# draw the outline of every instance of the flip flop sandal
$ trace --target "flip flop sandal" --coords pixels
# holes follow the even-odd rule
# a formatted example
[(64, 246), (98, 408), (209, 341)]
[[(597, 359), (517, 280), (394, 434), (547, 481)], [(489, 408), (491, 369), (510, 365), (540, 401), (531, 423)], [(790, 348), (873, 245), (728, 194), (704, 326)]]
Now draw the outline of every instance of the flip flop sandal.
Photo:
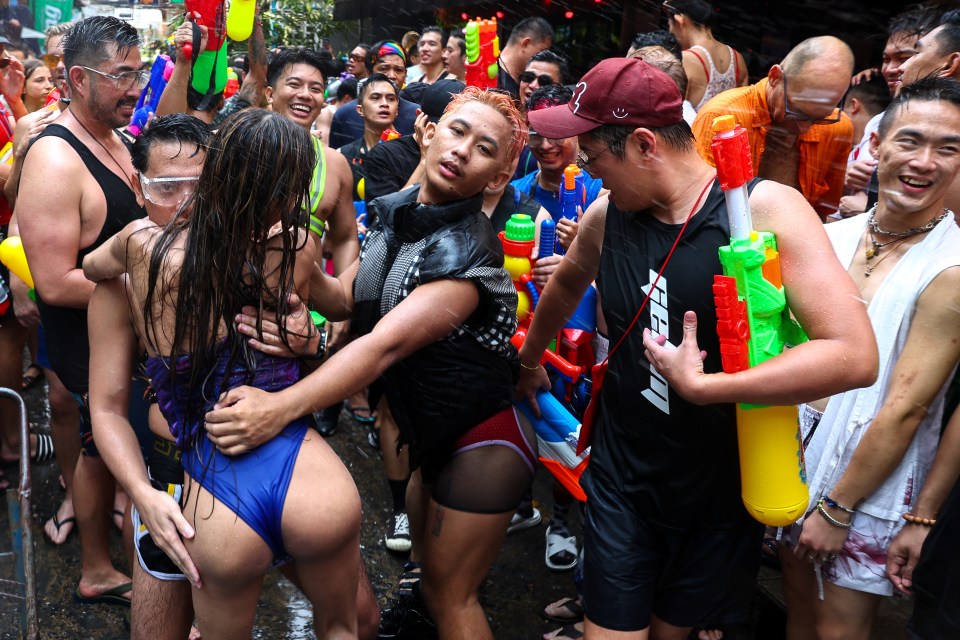
[(89, 597), (85, 597), (80, 594), (79, 587), (74, 593), (74, 601), (80, 604), (106, 604), (130, 607), (131, 599), (122, 595), (128, 593), (132, 590), (132, 583), (127, 582), (108, 590), (97, 596)]
[[(22, 391), (26, 391), (44, 379), (45, 375), (42, 368), (35, 362), (33, 362), (28, 367), (22, 378)], [(29, 373), (32, 371), (36, 371), (38, 373)]]
[[(562, 624), (579, 622), (584, 619), (584, 611), (582, 605), (574, 598), (564, 598), (545, 607), (541, 612), (541, 615), (545, 620)], [(548, 613), (548, 608), (553, 608), (561, 613), (552, 614)]]
[(37, 439), (36, 449), (31, 458), (32, 462), (38, 464), (42, 464), (52, 460), (55, 458), (54, 446), (52, 437), (46, 434), (35, 434)]
[(553, 640), (578, 640), (584, 636), (583, 632), (576, 628), (575, 624), (568, 624), (555, 631), (554, 635), (548, 636)]
[(76, 529), (76, 518), (71, 516), (63, 519), (62, 521), (58, 519), (56, 512), (52, 517), (53, 523), (58, 533), (63, 526), (72, 525), (62, 543), (58, 543), (54, 541), (47, 536), (48, 540), (54, 544), (59, 545), (67, 542)]
[[(344, 406), (353, 419), (362, 424), (371, 424), (375, 422), (376, 418), (369, 407), (365, 406), (353, 406), (346, 402)], [(359, 415), (359, 412), (366, 412), (367, 415)]]

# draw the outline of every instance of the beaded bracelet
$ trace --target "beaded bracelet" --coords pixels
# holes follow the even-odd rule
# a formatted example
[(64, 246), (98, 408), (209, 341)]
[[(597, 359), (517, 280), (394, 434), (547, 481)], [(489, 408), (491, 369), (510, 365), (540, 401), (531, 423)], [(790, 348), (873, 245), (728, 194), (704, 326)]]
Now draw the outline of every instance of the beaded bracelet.
[(913, 515), (909, 513), (904, 513), (902, 516), (904, 520), (911, 524), (929, 527), (932, 527), (936, 523), (936, 519), (922, 518)]
[(851, 527), (851, 523), (844, 523), (832, 517), (824, 508), (824, 498), (820, 498), (816, 503), (818, 511), (823, 518), (831, 525), (838, 528), (847, 529)]
[(852, 514), (856, 513), (855, 509), (851, 509), (842, 505), (828, 496), (829, 495), (823, 495), (822, 498), (823, 502), (828, 506), (832, 508), (835, 508), (847, 513)]

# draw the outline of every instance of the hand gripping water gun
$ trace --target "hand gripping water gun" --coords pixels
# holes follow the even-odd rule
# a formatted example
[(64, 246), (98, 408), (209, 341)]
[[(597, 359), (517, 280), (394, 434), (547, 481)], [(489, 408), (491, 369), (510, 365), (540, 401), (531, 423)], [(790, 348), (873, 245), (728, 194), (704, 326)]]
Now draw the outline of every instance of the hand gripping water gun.
[[(209, 108), (216, 96), (225, 90), (227, 79), (227, 61), (225, 5), (224, 0), (185, 0), (185, 9), (187, 13), (199, 14), (199, 18), (195, 21), (193, 45), (188, 44), (184, 46), (184, 53), (193, 60), (189, 90), (195, 91), (204, 97), (198, 106), (201, 111)], [(202, 25), (208, 28), (208, 38), (205, 50), (198, 53), (194, 49), (200, 44), (200, 32), (198, 28)]]
[[(560, 186), (561, 218), (578, 221), (578, 207), (583, 207), (585, 200), (585, 191), (582, 172), (575, 164), (570, 164), (563, 170), (563, 179)], [(562, 255), (566, 252), (557, 241), (555, 249), (556, 253)]]
[(11, 236), (0, 242), (0, 261), (15, 275), (27, 284), (29, 288), (28, 294), (32, 300), (36, 299), (34, 289), (35, 285), (31, 274), (29, 268), (22, 243), (21, 238), (17, 236)]
[[(594, 358), (593, 340), (596, 326), (596, 290), (590, 286), (576, 309), (558, 336), (557, 353), (567, 361), (579, 366), (585, 371), (589, 371), (595, 363)], [(538, 259), (554, 255), (556, 225), (551, 218), (541, 221), (540, 228)]]
[[(715, 136), (712, 146), (720, 183), (726, 197), (731, 233), (730, 245), (718, 249), (725, 276), (715, 276), (714, 290), (723, 369), (727, 373), (734, 373), (760, 364), (780, 354), (786, 344), (798, 344), (807, 340), (800, 327), (790, 317), (781, 280), (776, 240), (772, 233), (752, 230), (747, 182), (754, 177), (747, 132), (735, 123), (733, 116), (720, 116), (713, 121)], [(809, 503), (796, 406), (769, 406), (737, 404), (737, 416), (743, 502), (749, 513), (760, 522), (772, 526), (785, 526), (794, 522), (805, 513)]]
[(527, 326), (531, 319), (531, 315), (539, 300), (539, 293), (532, 277), (531, 271), (532, 267), (531, 258), (534, 246), (535, 224), (528, 214), (513, 214), (506, 224), (505, 230), (498, 233), (505, 253), (504, 266), (510, 275), (518, 294), (517, 318), (521, 326)]
[(500, 53), (496, 17), (486, 20), (478, 19), (468, 22), (464, 30), (465, 36), (467, 60), (465, 77), (467, 86), (474, 86), (484, 89), (496, 88), (498, 75), (498, 60)]
[(238, 42), (246, 40), (251, 36), (253, 29), (255, 17), (256, 0), (231, 0), (226, 19), (226, 32), (230, 39)]
[(155, 113), (162, 94), (172, 73), (174, 65), (170, 57), (164, 54), (159, 54), (155, 60), (151, 69), (149, 84), (144, 89), (139, 98), (128, 129), (132, 135), (137, 136), (142, 132), (150, 118)]
[[(577, 449), (581, 424), (569, 409), (568, 404), (549, 391), (539, 391), (536, 396), (542, 417), (537, 418), (526, 400), (517, 403), (517, 407), (534, 428), (538, 442), (539, 460), (577, 500), (586, 501), (586, 495), (578, 482), (589, 461), (589, 448), (578, 456)], [(570, 363), (548, 349), (540, 360), (542, 364), (555, 370), (567, 384), (577, 384), (582, 378), (582, 369)], [(510, 341), (518, 348), (522, 347), (527, 332), (520, 328)]]

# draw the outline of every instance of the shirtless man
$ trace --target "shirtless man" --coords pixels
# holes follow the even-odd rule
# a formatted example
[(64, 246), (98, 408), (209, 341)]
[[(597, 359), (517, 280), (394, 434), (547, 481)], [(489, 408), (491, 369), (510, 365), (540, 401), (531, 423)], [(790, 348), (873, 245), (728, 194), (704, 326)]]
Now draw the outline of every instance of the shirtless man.
[[(355, 213), (352, 205), (353, 175), (346, 159), (342, 154), (315, 139), (314, 145), (318, 155), (318, 162), (310, 192), (310, 229), (324, 239), (334, 261), (334, 268), (337, 273), (351, 264), (359, 254)], [(316, 53), (309, 49), (287, 48), (274, 57), (268, 68), (266, 98), (271, 110), (282, 115), (308, 131), (324, 105), (325, 80), (322, 64)]]
[[(936, 77), (904, 86), (886, 111), (873, 140), (873, 155), (878, 159), (879, 199), (876, 207), (859, 216), (826, 226), (835, 250), (857, 285), (872, 322), (880, 353), (880, 378), (870, 387), (852, 390), (801, 409), (801, 424), (813, 511), (785, 535), (794, 552), (781, 554), (788, 607), (788, 633), (793, 637), (837, 637), (867, 640), (882, 596), (893, 594), (893, 585), (884, 574), (887, 549), (905, 521), (931, 517), (928, 512), (912, 513), (938, 447), (946, 389), (960, 354), (960, 233), (952, 213), (943, 206), (947, 191), (960, 172), (960, 82)], [(818, 597), (817, 571), (822, 574), (822, 599)]]
[[(144, 215), (144, 210), (137, 204), (129, 178), (133, 173), (128, 146), (116, 129), (127, 124), (149, 73), (140, 71), (139, 38), (134, 27), (114, 17), (94, 16), (77, 23), (67, 32), (64, 47), (64, 61), (72, 106), (42, 132), (25, 158), (17, 205), (20, 230), (36, 286), (39, 307), (53, 369), (81, 405), (81, 440), (84, 452), (76, 466), (73, 499), (81, 542), (82, 571), (75, 598), (84, 603), (108, 602), (129, 603), (130, 579), (113, 567), (109, 553), (110, 513), (113, 502), (114, 480), (98, 454), (93, 441), (86, 399), (89, 361), (86, 308), (94, 288), (79, 269), (82, 257), (131, 221)], [(50, 176), (70, 177), (51, 189)]]
[[(126, 398), (130, 392), (129, 380), (142, 349), (138, 344), (131, 321), (124, 277), (104, 281), (96, 287), (89, 305), (91, 354), (90, 401), (94, 435), (101, 444), (103, 459), (133, 501), (134, 541), (137, 556), (132, 569), (134, 592), (131, 615), (131, 639), (181, 640), (188, 635), (193, 618), (190, 583), (200, 586), (201, 581), (180, 537), (192, 538), (194, 533), (181, 512), (179, 502), (183, 481), (182, 467), (167, 424), (153, 402), (150, 407), (150, 429), (156, 436), (148, 452), (149, 475), (127, 413)], [(136, 172), (132, 177), (137, 200), (144, 206), (151, 222), (163, 227), (173, 219), (183, 202), (194, 192), (203, 164), (210, 135), (206, 123), (183, 113), (156, 119), (133, 145), (132, 159)]]

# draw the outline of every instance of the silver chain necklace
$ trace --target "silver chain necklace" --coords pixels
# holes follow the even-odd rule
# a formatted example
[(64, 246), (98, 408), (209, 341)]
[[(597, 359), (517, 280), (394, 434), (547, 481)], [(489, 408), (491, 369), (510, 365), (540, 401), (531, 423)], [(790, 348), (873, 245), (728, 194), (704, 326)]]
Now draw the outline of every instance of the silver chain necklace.
[(890, 231), (882, 229), (875, 221), (875, 215), (877, 207), (876, 204), (869, 212), (867, 222), (874, 234), (900, 238), (908, 238), (918, 234), (932, 230), (936, 225), (946, 217), (948, 213), (948, 209), (944, 208), (941, 214), (924, 225), (909, 229), (903, 232)]

